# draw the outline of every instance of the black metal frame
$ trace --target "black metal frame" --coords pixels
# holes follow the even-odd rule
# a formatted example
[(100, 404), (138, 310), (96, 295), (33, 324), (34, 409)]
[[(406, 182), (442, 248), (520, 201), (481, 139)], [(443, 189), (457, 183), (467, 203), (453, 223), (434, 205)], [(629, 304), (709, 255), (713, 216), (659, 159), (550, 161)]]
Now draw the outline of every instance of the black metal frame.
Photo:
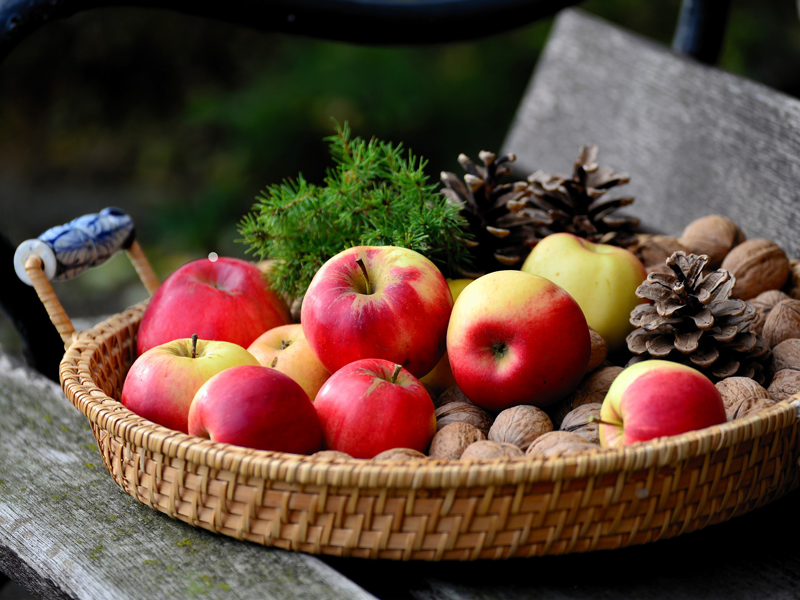
[[(377, 45), (402, 45), (435, 44), (476, 39), (515, 29), (582, 2), (577, 0), (229, 0), (223, 3), (198, 0), (0, 0), (0, 63), (26, 37), (48, 22), (98, 7), (129, 6), (166, 9), (242, 25), (265, 31), (287, 33), (344, 42)], [(63, 353), (61, 341), (33, 290), (18, 280), (13, 269), (14, 245), (0, 232), (0, 306), (9, 316), (22, 337), (28, 364), (57, 380), (57, 367)], [(673, 44), (674, 50), (710, 64), (715, 63), (721, 49), (731, 0), (684, 0)]]

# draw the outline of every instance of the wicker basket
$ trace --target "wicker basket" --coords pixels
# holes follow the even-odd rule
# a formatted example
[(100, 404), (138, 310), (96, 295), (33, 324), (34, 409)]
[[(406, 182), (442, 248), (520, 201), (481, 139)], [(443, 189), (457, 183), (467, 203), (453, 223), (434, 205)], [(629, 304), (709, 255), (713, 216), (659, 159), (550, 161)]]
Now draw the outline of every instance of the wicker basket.
[(798, 397), (740, 420), (702, 430), (613, 450), (598, 450), (572, 457), (499, 459), (480, 461), (379, 462), (355, 459), (331, 459), (254, 450), (202, 440), (157, 425), (132, 413), (118, 402), (124, 378), (134, 356), (136, 332), (146, 303), (142, 303), (75, 337), (59, 367), (63, 388), (70, 401), (89, 419), (106, 468), (120, 487), (139, 501), (186, 523), (239, 539), (310, 553), (387, 559), (464, 560), (535, 556), (618, 548), (668, 538), (726, 520), (766, 504), (798, 486)]

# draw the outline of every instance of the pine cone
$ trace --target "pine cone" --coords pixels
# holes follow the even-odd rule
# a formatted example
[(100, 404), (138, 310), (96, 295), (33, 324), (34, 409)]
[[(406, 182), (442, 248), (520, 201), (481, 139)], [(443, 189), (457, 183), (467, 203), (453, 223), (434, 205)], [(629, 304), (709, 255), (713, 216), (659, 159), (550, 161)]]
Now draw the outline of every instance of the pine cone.
[(540, 238), (539, 228), (550, 219), (545, 212), (529, 206), (528, 199), (531, 195), (527, 182), (521, 181), (500, 184), (499, 180), (512, 172), (508, 165), (516, 160), (515, 155), (510, 154), (497, 158), (495, 154), (487, 151), (481, 151), (479, 155), (485, 166), (479, 166), (464, 154), (459, 155), (458, 160), (466, 172), (463, 182), (452, 172), (441, 172), (441, 180), (445, 187), (440, 191), (448, 200), (459, 208), (469, 224), (473, 239), (466, 242), (473, 255), (475, 272), (462, 273), (467, 276), (477, 276), (485, 273), (515, 266), (525, 259), (530, 250)]
[(673, 273), (652, 272), (636, 291), (637, 296), (654, 302), (639, 305), (632, 311), (630, 321), (636, 328), (627, 338), (628, 349), (636, 355), (628, 364), (651, 358), (671, 360), (689, 365), (701, 371), (714, 381), (733, 376), (749, 377), (762, 384), (765, 379), (763, 365), (769, 357), (769, 349), (764, 340), (749, 329), (756, 317), (756, 310), (745, 301), (729, 298), (736, 280), (729, 271), (722, 268), (703, 276), (703, 271), (710, 260), (704, 255), (699, 256), (677, 251), (665, 261)]
[(561, 232), (568, 232), (596, 243), (605, 243), (625, 247), (635, 244), (636, 238), (633, 229), (641, 222), (633, 217), (611, 215), (620, 208), (632, 204), (635, 199), (631, 197), (613, 198), (603, 198), (607, 191), (617, 186), (627, 184), (630, 180), (628, 173), (615, 173), (611, 168), (600, 168), (597, 163), (598, 148), (595, 144), (581, 147), (580, 155), (574, 165), (572, 178), (537, 171), (528, 177), (533, 197), (533, 204), (548, 215), (545, 234)]

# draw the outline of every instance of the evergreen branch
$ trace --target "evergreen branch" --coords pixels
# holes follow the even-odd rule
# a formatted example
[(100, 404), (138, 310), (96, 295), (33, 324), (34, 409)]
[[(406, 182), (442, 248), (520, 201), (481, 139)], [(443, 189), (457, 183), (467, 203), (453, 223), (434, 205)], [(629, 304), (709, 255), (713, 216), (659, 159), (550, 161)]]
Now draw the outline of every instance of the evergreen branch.
[(437, 191), (437, 184), (430, 184), (424, 172), (427, 162), (404, 150), (402, 144), (395, 145), (372, 138), (368, 142), (358, 137), (351, 138), (349, 125), (336, 126), (336, 134), (326, 138), (333, 164), (327, 171), (322, 187), (309, 183), (302, 176), (265, 188), (257, 198), (251, 214), (246, 215), (239, 224), (240, 241), (249, 245), (248, 252), (259, 258), (276, 260), (271, 276), (273, 288), (295, 297), (302, 297), (316, 271), (332, 256), (354, 245), (391, 245), (407, 247), (428, 257), (448, 276), (457, 276), (459, 269), (469, 267), (470, 256), (462, 240), (469, 235), (466, 220)]

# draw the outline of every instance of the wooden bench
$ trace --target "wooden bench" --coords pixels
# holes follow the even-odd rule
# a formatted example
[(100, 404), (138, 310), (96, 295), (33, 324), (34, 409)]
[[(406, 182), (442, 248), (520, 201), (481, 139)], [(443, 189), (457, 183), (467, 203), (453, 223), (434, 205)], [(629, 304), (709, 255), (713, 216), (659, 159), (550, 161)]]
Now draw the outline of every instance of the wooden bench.
[[(147, 508), (123, 493), (104, 471), (86, 420), (70, 405), (57, 385), (6, 355), (0, 353), (0, 571), (42, 598), (422, 598), (641, 598), (796, 598), (800, 566), (800, 550), (794, 540), (800, 529), (795, 513), (800, 491), (725, 524), (639, 547), (566, 556), (477, 563), (406, 563), (318, 557), (257, 546), (200, 531)], [(793, 217), (798, 201), (793, 182), (798, 181), (800, 102), (763, 87), (697, 63), (577, 11), (561, 13), (504, 148), (517, 153), (519, 168), (568, 171), (580, 145), (591, 141), (600, 144), (602, 163), (632, 172), (631, 192), (638, 197), (631, 210), (664, 231), (677, 231), (693, 217), (713, 211), (723, 212), (740, 221), (748, 235), (776, 238), (791, 255), (800, 255), (799, 226)]]

